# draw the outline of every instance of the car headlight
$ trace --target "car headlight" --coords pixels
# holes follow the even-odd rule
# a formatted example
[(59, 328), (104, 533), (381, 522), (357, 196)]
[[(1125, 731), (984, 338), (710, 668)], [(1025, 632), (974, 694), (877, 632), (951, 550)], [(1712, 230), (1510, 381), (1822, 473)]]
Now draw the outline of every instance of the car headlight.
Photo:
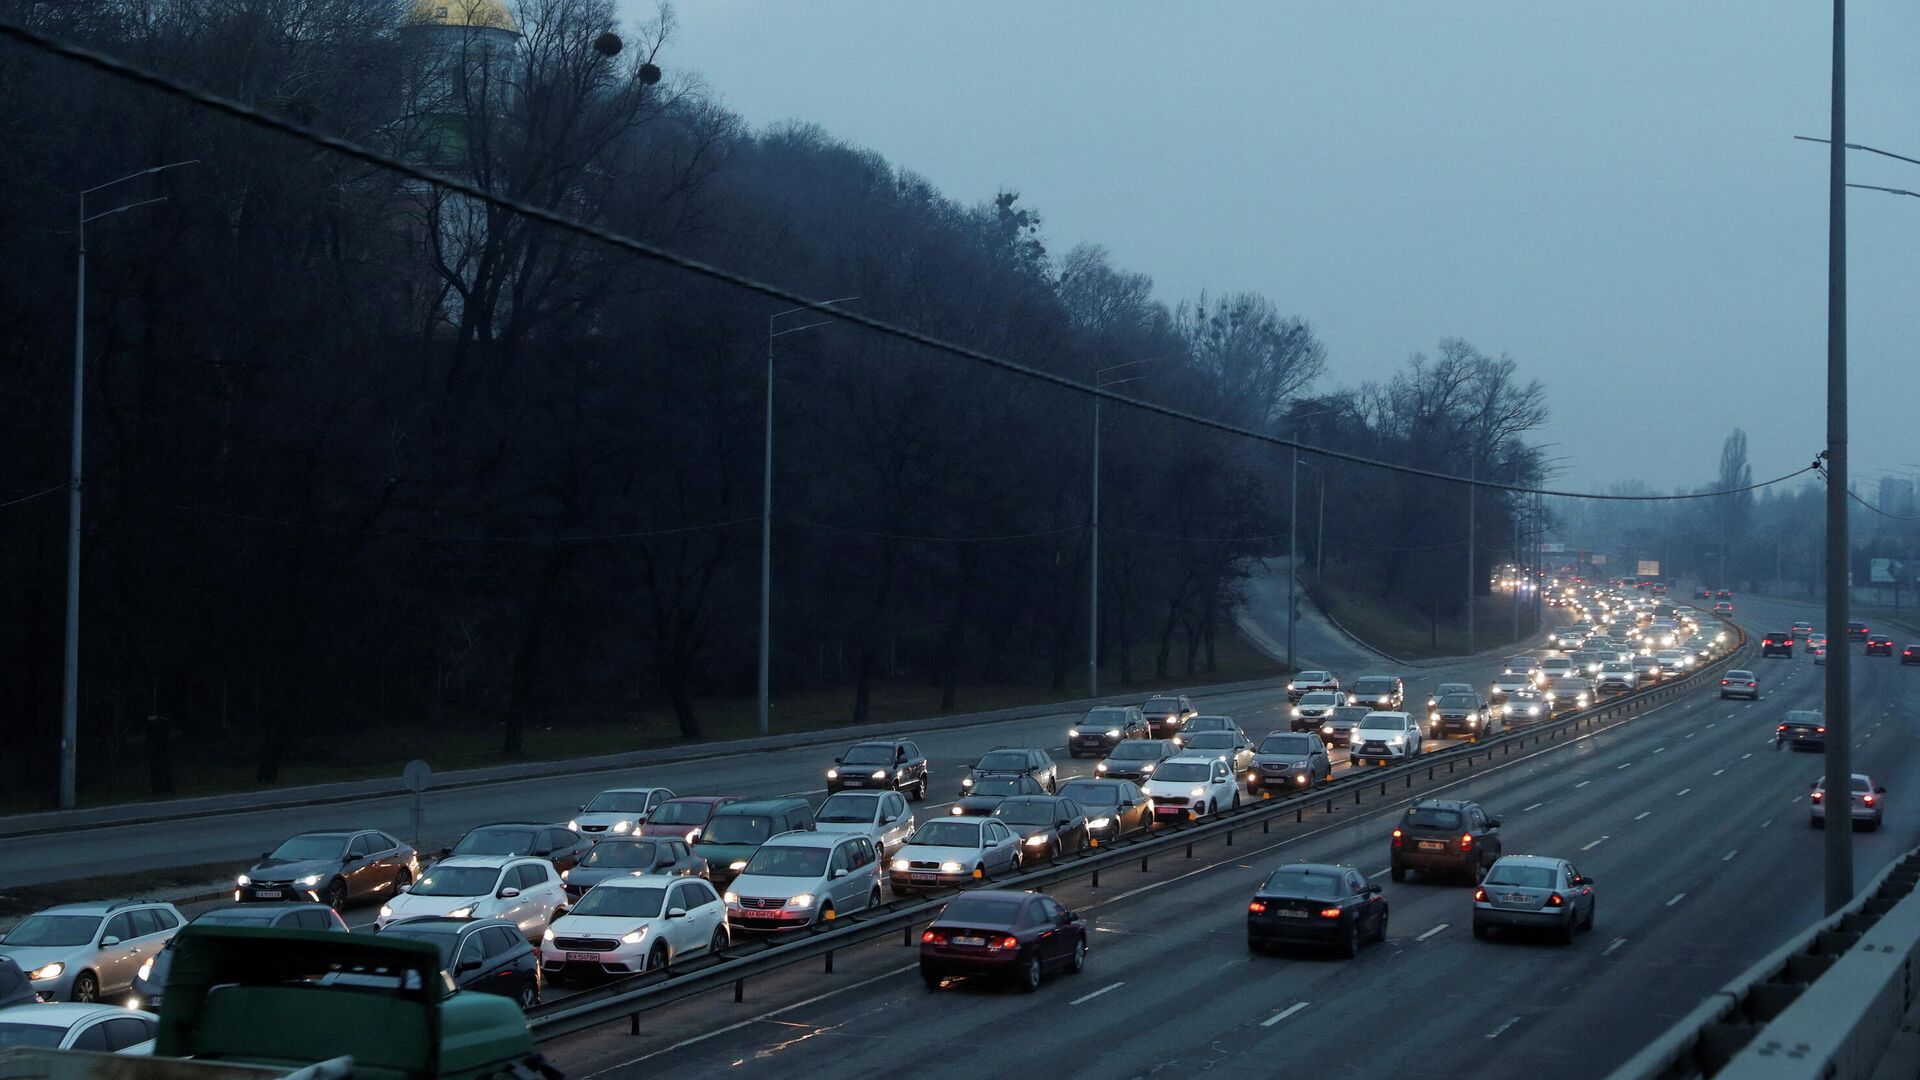
[(974, 784), (974, 780), (971, 776), (962, 778), (961, 787), (970, 789)]
[(950, 814), (955, 816), (962, 815), (964, 812), (961, 806), (956, 805), (951, 807)]
[(550, 925), (543, 933), (543, 941), (551, 942), (555, 940), (555, 933)]
[(1204, 787), (1196, 787), (1190, 791), (1190, 797), (1197, 799), (1205, 797), (1206, 791)]
[(468, 905), (454, 910), (447, 913), (447, 918), (463, 919), (472, 917), (474, 912), (474, 905)]
[(1142, 773), (1144, 774), (1154, 772), (1157, 763), (1149, 762), (1142, 766)]
[(1478, 717), (1469, 717), (1467, 720), (1468, 727), (1477, 726), (1479, 721)]
[(634, 827), (634, 823), (630, 821), (619, 821), (613, 825), (612, 830), (614, 833), (623, 834), (630, 832)]
[(1108, 767), (1105, 761), (1096, 763), (1095, 767), (1096, 773), (1103, 773), (1107, 771)]
[(946, 861), (940, 864), (940, 870), (942, 873), (957, 874), (962, 872), (962, 868), (960, 863), (956, 861)]
[(647, 928), (643, 927), (625, 934), (621, 938), (622, 943), (628, 945), (636, 945), (642, 943), (647, 933)]
[(730, 890), (723, 893), (723, 898), (724, 902), (730, 905), (737, 905), (739, 901), (738, 894)]
[(1105, 829), (1112, 825), (1112, 819), (1107, 817), (1099, 817), (1088, 820), (1088, 827), (1091, 829)]
[(382, 918), (391, 918), (393, 915), (393, 908), (389, 905), (383, 905), (379, 910), (379, 916)]
[(1118, 738), (1120, 735), (1120, 731), (1116, 728), (1114, 729), (1108, 729), (1105, 733), (1105, 737), (1110, 738)]
[(1321, 726), (1321, 733), (1329, 735), (1333, 733), (1335, 729), (1331, 724)]
[(1296, 689), (1295, 683), (1289, 682), (1286, 686), (1286, 690), (1291, 691)]
[(734, 871), (741, 871), (745, 869), (747, 865), (746, 860), (736, 860), (730, 863), (729, 868)]
[(831, 768), (826, 771), (826, 777), (830, 780), (839, 778), (839, 772), (837, 768)]
[(899, 872), (907, 872), (910, 868), (910, 861), (905, 858), (897, 858), (891, 861), (891, 870)]
[(884, 770), (876, 770), (871, 775), (871, 779), (883, 780), (888, 778), (888, 773)]
[(320, 875), (309, 875), (298, 879), (297, 884), (307, 887), (317, 886), (321, 879)]
[(30, 981), (42, 981), (54, 979), (60, 977), (66, 968), (62, 962), (53, 962), (27, 973)]
[(137, 973), (137, 979), (144, 981), (150, 979), (155, 961), (150, 957), (142, 963)]
[(576, 819), (570, 819), (567, 823), (567, 829), (578, 832), (580, 828), (579, 824)]
[(1069, 738), (1078, 738), (1080, 734), (1079, 728), (1070, 728), (1068, 732)]
[(787, 899), (786, 907), (800, 909), (812, 907), (816, 897), (810, 893), (801, 893)]
[(240, 874), (236, 879), (237, 885), (244, 887), (251, 884), (251, 879), (249, 875), (245, 874)]
[(1296, 706), (1290, 710), (1292, 716), (1296, 718), (1300, 717), (1302, 714), (1302, 710)]
[(1050, 842), (1050, 837), (1045, 834), (1037, 834), (1026, 838), (1025, 843), (1031, 846), (1039, 846), (1044, 845)]

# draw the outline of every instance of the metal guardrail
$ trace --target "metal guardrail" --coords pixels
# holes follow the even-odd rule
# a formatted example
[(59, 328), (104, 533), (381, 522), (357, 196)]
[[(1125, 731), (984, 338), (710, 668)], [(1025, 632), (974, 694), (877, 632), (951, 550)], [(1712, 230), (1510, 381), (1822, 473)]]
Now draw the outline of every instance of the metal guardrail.
[[(1222, 837), (1231, 846), (1235, 834), (1258, 824), (1265, 833), (1276, 820), (1291, 812), (1301, 822), (1308, 808), (1324, 804), (1329, 812), (1350, 794), (1356, 806), (1365, 790), (1378, 785), (1381, 797), (1396, 779), (1410, 790), (1414, 776), (1424, 769), (1432, 780), (1443, 766), (1449, 772), (1480, 757), (1508, 756), (1513, 750), (1629, 718), (1699, 687), (1748, 651), (1750, 643), (1744, 630), (1729, 622), (1737, 637), (1726, 653), (1681, 677), (1488, 739), (1462, 743), (1401, 764), (1354, 771), (1341, 780), (1290, 796), (1261, 798), (1201, 821), (1194, 820), (1052, 860), (1047, 866), (982, 884), (993, 888), (1037, 888), (1063, 881), (1098, 874), (1138, 859), (1145, 871), (1154, 857), (1184, 846), (1189, 857), (1194, 844)], [(897, 900), (879, 908), (838, 917), (828, 926), (792, 932), (793, 938), (769, 941), (743, 955), (737, 947), (717, 960), (702, 959), (688, 968), (630, 976), (594, 990), (535, 1007), (529, 1014), (529, 1025), (537, 1041), (546, 1042), (626, 1018), (637, 1034), (639, 1014), (732, 984), (737, 1000), (743, 1000), (746, 980), (819, 956), (831, 972), (834, 952), (897, 931), (910, 938), (914, 926), (931, 920), (959, 890), (947, 890), (927, 898)]]
[(1806, 1079), (1869, 1076), (1920, 990), (1920, 891), (1920, 848), (1890, 863), (1843, 910), (1821, 918), (1728, 983), (1612, 1073), (1607, 1080), (1687, 1080), (1696, 1077)]

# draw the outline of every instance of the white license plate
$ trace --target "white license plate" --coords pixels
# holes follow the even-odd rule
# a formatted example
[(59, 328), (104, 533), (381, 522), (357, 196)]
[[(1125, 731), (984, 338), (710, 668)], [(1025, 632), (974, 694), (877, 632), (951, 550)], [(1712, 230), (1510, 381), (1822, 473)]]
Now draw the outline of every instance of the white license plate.
[(953, 938), (954, 944), (962, 946), (984, 946), (986, 942), (985, 937), (965, 936), (961, 936)]
[(568, 962), (600, 963), (601, 954), (586, 952), (567, 952), (565, 955)]
[(1444, 850), (1446, 846), (1445, 842), (1441, 841), (1419, 841), (1419, 848), (1422, 850)]
[(1293, 918), (1305, 918), (1309, 917), (1309, 913), (1302, 910), (1281, 910), (1275, 913), (1280, 917)]
[(259, 890), (255, 891), (254, 895), (259, 898), (266, 899), (278, 899), (283, 895), (282, 890)]
[(1511, 903), (1523, 903), (1528, 902), (1530, 898), (1526, 895), (1522, 894), (1506, 894), (1501, 898), (1505, 901)]
[(937, 879), (937, 874), (930, 872), (915, 872), (910, 875), (910, 880), (914, 882), (935, 882)]

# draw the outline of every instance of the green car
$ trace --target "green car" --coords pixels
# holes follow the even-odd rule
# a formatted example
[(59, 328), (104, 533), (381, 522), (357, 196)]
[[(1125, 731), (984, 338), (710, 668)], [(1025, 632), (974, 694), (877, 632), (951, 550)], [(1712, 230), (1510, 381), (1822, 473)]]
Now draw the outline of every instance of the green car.
[(724, 890), (745, 867), (747, 862), (766, 840), (783, 832), (815, 830), (812, 808), (805, 799), (793, 796), (772, 799), (729, 803), (715, 810), (692, 849), (707, 861), (711, 880), (717, 889)]

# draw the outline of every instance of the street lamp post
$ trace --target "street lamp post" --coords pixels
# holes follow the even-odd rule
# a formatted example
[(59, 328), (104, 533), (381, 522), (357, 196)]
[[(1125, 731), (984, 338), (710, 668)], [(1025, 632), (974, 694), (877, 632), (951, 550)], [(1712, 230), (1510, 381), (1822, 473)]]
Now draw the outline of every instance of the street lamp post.
[(151, 167), (78, 192), (76, 223), (76, 295), (70, 460), (69, 513), (59, 781), (59, 808), (73, 809), (77, 801), (77, 704), (79, 661), (79, 624), (84, 448), (86, 249), (86, 226), (94, 221), (167, 200), (164, 196), (134, 201), (89, 216), (86, 196), (132, 180), (199, 162), (195, 159)]
[[(1088, 692), (1089, 698), (1098, 696), (1099, 634), (1099, 564), (1101, 427), (1102, 396), (1095, 394), (1094, 401), (1091, 484), (1091, 506), (1089, 536), (1090, 554)], [(1145, 375), (1135, 375), (1109, 380), (1107, 375), (1148, 363), (1142, 359), (1095, 370), (1096, 390), (1144, 379)]]
[[(802, 311), (816, 310), (812, 307), (796, 307), (769, 315), (766, 357), (763, 456), (763, 491), (760, 584), (760, 624), (757, 672), (757, 735), (768, 735), (770, 706), (770, 659), (771, 629), (770, 622), (774, 408), (774, 338), (826, 325), (834, 320), (826, 319), (775, 332), (778, 319)], [(859, 299), (857, 295), (822, 302), (826, 304), (837, 304)]]
[[(1844, 0), (1833, 0), (1831, 87), (1828, 292), (1827, 451), (1826, 617), (1830, 628), (1845, 629), (1850, 609), (1850, 549), (1848, 513), (1848, 438), (1846, 296), (1846, 173)], [(1829, 733), (1825, 743), (1825, 775), (1842, 784), (1851, 776), (1850, 649), (1830, 649), (1825, 674), (1825, 701)], [(1854, 891), (1851, 832), (1843, 819), (1840, 827), (1825, 830), (1825, 909), (1829, 914), (1842, 909)]]

